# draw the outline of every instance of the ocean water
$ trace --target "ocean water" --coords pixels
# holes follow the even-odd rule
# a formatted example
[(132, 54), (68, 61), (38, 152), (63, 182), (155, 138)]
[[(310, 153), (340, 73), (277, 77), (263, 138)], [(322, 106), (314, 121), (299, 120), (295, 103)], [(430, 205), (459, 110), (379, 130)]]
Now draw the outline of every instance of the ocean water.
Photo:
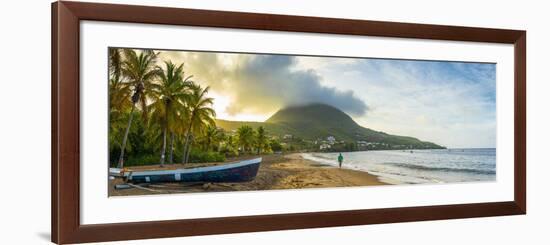
[[(381, 181), (393, 184), (443, 183), (487, 181), (496, 181), (496, 148), (476, 148), (474, 149), (449, 149), (427, 150), (399, 150), (377, 151), (343, 152), (344, 159), (342, 167), (356, 170), (365, 171), (378, 176)], [(302, 156), (306, 159), (320, 163), (338, 166), (337, 157), (339, 153), (303, 153)]]

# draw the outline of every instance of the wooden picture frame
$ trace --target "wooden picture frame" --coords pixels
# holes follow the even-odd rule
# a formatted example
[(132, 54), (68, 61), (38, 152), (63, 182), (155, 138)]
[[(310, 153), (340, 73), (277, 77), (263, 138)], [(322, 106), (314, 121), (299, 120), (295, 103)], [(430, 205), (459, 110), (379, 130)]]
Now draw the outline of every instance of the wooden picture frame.
[[(51, 227), (52, 241), (58, 244), (201, 235), (312, 228), (447, 219), (526, 214), (526, 31), (419, 24), (279, 15), (171, 8), (73, 2), (63, 2), (52, 3), (52, 102), (51, 208)], [(515, 141), (514, 164), (514, 201), (503, 202), (375, 209), (231, 217), (89, 225), (81, 225), (80, 220), (80, 141), (79, 28), (79, 23), (84, 20), (194, 26), (299, 32), (442, 40), (514, 44), (514, 130)]]

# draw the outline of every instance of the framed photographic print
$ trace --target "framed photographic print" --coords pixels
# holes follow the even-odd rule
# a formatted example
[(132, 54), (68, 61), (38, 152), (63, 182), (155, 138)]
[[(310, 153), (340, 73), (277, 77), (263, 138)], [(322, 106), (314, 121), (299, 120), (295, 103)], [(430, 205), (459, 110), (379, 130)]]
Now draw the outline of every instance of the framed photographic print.
[(341, 19), (61, 1), (52, 4), (52, 242), (73, 243), (276, 230), (526, 214), (525, 131), (526, 31)]

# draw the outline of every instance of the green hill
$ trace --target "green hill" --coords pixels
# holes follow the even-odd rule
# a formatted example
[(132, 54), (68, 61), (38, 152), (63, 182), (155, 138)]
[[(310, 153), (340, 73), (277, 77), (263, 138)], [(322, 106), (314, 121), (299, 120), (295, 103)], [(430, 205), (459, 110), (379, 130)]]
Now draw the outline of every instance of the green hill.
[(328, 136), (334, 136), (337, 141), (353, 142), (364, 141), (380, 144), (385, 144), (385, 148), (398, 149), (415, 148), (415, 149), (438, 148), (445, 148), (434, 143), (421, 141), (413, 137), (390, 135), (386, 133), (365, 128), (357, 124), (351, 117), (340, 110), (331, 106), (323, 104), (309, 104), (311, 105), (289, 107), (282, 109), (277, 112), (264, 122), (243, 122), (235, 121), (217, 120), (217, 125), (222, 128), (228, 131), (236, 129), (242, 125), (248, 125), (255, 128), (260, 126), (264, 126), (270, 134), (282, 138), (287, 135), (311, 141), (320, 140), (326, 140)]

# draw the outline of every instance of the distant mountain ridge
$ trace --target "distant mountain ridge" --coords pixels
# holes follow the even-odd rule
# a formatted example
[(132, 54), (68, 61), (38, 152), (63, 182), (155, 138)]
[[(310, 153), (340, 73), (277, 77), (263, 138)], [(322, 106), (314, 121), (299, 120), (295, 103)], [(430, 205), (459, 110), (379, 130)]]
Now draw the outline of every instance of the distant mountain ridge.
[(310, 104), (308, 105), (287, 107), (278, 111), (264, 122), (247, 122), (220, 120), (216, 121), (218, 126), (228, 131), (234, 130), (243, 125), (248, 125), (255, 128), (260, 126), (264, 126), (270, 134), (282, 137), (289, 135), (312, 141), (325, 139), (329, 136), (334, 136), (338, 141), (353, 142), (362, 141), (386, 144), (391, 148), (400, 149), (406, 149), (410, 148), (421, 149), (440, 149), (444, 147), (431, 142), (422, 141), (413, 137), (392, 135), (363, 127), (358, 124), (348, 115), (342, 111), (332, 106), (324, 104)]

